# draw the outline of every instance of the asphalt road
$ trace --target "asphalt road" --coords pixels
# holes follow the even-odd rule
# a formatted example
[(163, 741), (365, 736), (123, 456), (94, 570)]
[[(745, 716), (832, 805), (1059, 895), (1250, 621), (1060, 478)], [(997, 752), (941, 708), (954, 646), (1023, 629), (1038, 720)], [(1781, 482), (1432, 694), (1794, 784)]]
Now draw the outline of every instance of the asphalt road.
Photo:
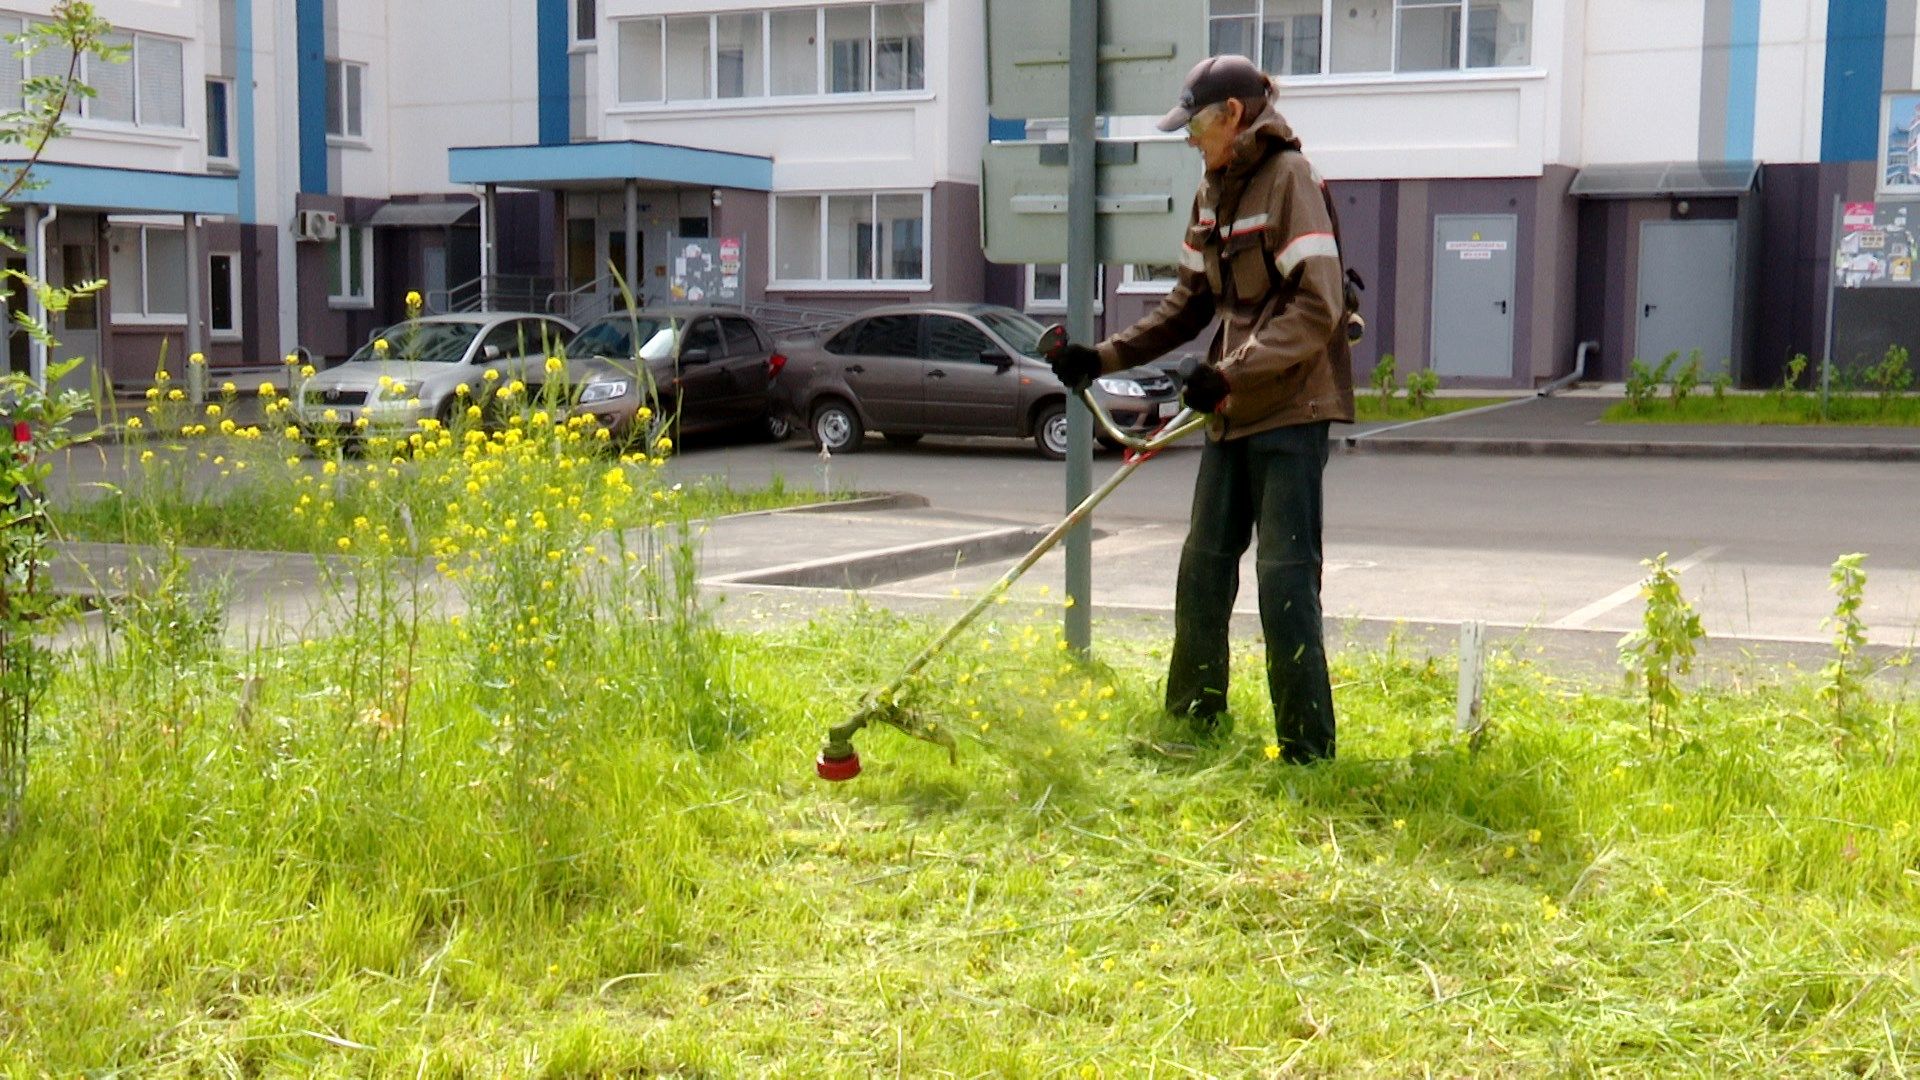
[[(1684, 580), (1714, 635), (1809, 642), (1825, 636), (1820, 619), (1832, 608), (1826, 573), (1837, 555), (1868, 552), (1868, 620), (1876, 643), (1899, 646), (1920, 642), (1920, 469), (1908, 464), (1662, 459), (1335, 454), (1327, 472), (1328, 615), (1444, 622), (1478, 618), (1503, 625), (1616, 632), (1631, 629), (1639, 613), (1640, 560), (1665, 551), (1685, 567)], [(907, 449), (871, 440), (864, 451), (823, 462), (804, 441), (771, 446), (712, 443), (694, 446), (671, 467), (686, 475), (720, 475), (741, 486), (762, 485), (779, 476), (792, 486), (919, 493), (938, 507), (1030, 522), (1059, 517), (1064, 505), (1064, 470), (1019, 441), (930, 439)], [(1096, 521), (1110, 534), (1096, 545), (1095, 601), (1157, 609), (1170, 605), (1173, 569), (1187, 519), (1199, 450), (1180, 446), (1147, 465), (1103, 506)], [(970, 590), (998, 574), (984, 566), (902, 584), (903, 591), (938, 595)], [(1056, 560), (1035, 570), (1033, 582), (1059, 588)], [(1119, 465), (1117, 456), (1096, 458), (1096, 480)], [(1251, 590), (1243, 590), (1242, 609), (1252, 612)]]

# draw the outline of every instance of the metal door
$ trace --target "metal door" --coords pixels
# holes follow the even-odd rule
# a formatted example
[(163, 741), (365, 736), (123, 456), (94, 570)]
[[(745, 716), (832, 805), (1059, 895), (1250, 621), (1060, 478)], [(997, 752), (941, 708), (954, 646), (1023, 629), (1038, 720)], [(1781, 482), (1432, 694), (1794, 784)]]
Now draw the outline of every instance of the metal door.
[(1636, 357), (1655, 367), (1671, 354), (1678, 354), (1675, 371), (1685, 364), (1694, 349), (1700, 350), (1704, 377), (1732, 371), (1735, 305), (1737, 222), (1729, 220), (1648, 222), (1642, 225), (1639, 264)]
[(443, 294), (448, 289), (447, 270), (447, 251), (443, 244), (436, 242), (429, 242), (422, 247), (423, 270), (422, 275), (422, 293), (425, 298)]
[(1433, 262), (1431, 368), (1441, 376), (1511, 379), (1514, 372), (1514, 307), (1517, 218), (1511, 215), (1482, 216), (1444, 215), (1436, 217)]
[(1020, 374), (1014, 363), (997, 364), (984, 358), (989, 353), (1012, 359), (1010, 355), (970, 321), (956, 316), (930, 315), (924, 319), (923, 354), (926, 359), (924, 425), (927, 431), (993, 435), (1019, 435)]

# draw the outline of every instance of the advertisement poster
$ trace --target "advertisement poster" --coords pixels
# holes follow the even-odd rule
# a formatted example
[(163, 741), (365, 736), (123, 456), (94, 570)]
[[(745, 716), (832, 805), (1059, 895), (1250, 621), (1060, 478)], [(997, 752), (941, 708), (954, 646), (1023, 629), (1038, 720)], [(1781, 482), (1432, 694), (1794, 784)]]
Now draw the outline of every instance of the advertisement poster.
[(684, 239), (674, 241), (671, 292), (674, 301), (696, 304), (709, 303), (737, 304), (743, 300), (743, 248), (739, 237)]
[(1847, 203), (1843, 208), (1838, 247), (1834, 256), (1835, 283), (1843, 289), (1914, 287), (1914, 263), (1920, 252), (1920, 202), (1880, 202), (1876, 203)]

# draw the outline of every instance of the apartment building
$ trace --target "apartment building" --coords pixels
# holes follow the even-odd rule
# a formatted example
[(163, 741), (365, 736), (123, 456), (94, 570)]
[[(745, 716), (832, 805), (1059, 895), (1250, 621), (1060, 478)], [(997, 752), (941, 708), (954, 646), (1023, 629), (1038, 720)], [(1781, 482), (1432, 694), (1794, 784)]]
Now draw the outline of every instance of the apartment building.
[[(295, 347), (338, 358), (399, 315), (408, 289), (439, 310), (482, 302), (582, 314), (605, 309), (622, 278), (647, 302), (675, 297), (688, 244), (721, 250), (727, 296), (752, 304), (847, 309), (906, 299), (997, 300), (1045, 314), (1065, 309), (1057, 267), (991, 267), (980, 252), (979, 162), (985, 141), (1058, 130), (1045, 118), (986, 115), (985, 0), (891, 2), (654, 0), (98, 0), (133, 59), (84, 72), (99, 94), (81, 105), (7, 222), (55, 282), (108, 276), (105, 296), (56, 320), (64, 351), (95, 358), (121, 384), (149, 379), (159, 358), (199, 347), (217, 367), (269, 362)], [(1570, 371), (1580, 342), (1596, 341), (1587, 376), (1620, 379), (1630, 358), (1700, 348), (1708, 365), (1748, 383), (1772, 382), (1788, 355), (1824, 352), (1836, 208), (1914, 193), (1915, 0), (1173, 0), (1166, 16), (1202, 24), (1213, 49), (1248, 54), (1281, 79), (1283, 108), (1339, 199), (1347, 260), (1366, 277), (1370, 334), (1357, 366), (1393, 352), (1402, 371), (1429, 367), (1457, 386), (1535, 387)], [(1905, 326), (1907, 289), (1849, 293), (1835, 336), (1861, 349)], [(1130, 265), (1105, 270), (1100, 306), (1109, 327), (1129, 322), (1166, 291), (1168, 268)], [(0, 30), (46, 15), (52, 0), (12, 0)], [(1149, 117), (1112, 117), (1108, 136), (1152, 136)], [(15, 366), (38, 362), (16, 334)]]

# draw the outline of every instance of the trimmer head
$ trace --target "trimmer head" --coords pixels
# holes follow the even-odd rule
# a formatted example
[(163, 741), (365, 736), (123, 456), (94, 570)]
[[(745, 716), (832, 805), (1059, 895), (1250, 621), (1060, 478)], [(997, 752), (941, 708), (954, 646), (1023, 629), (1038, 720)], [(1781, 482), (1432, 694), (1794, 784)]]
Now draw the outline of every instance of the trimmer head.
[(816, 760), (816, 772), (819, 778), (831, 782), (842, 782), (852, 780), (861, 773), (861, 762), (856, 752), (841, 758), (829, 758), (823, 752)]

